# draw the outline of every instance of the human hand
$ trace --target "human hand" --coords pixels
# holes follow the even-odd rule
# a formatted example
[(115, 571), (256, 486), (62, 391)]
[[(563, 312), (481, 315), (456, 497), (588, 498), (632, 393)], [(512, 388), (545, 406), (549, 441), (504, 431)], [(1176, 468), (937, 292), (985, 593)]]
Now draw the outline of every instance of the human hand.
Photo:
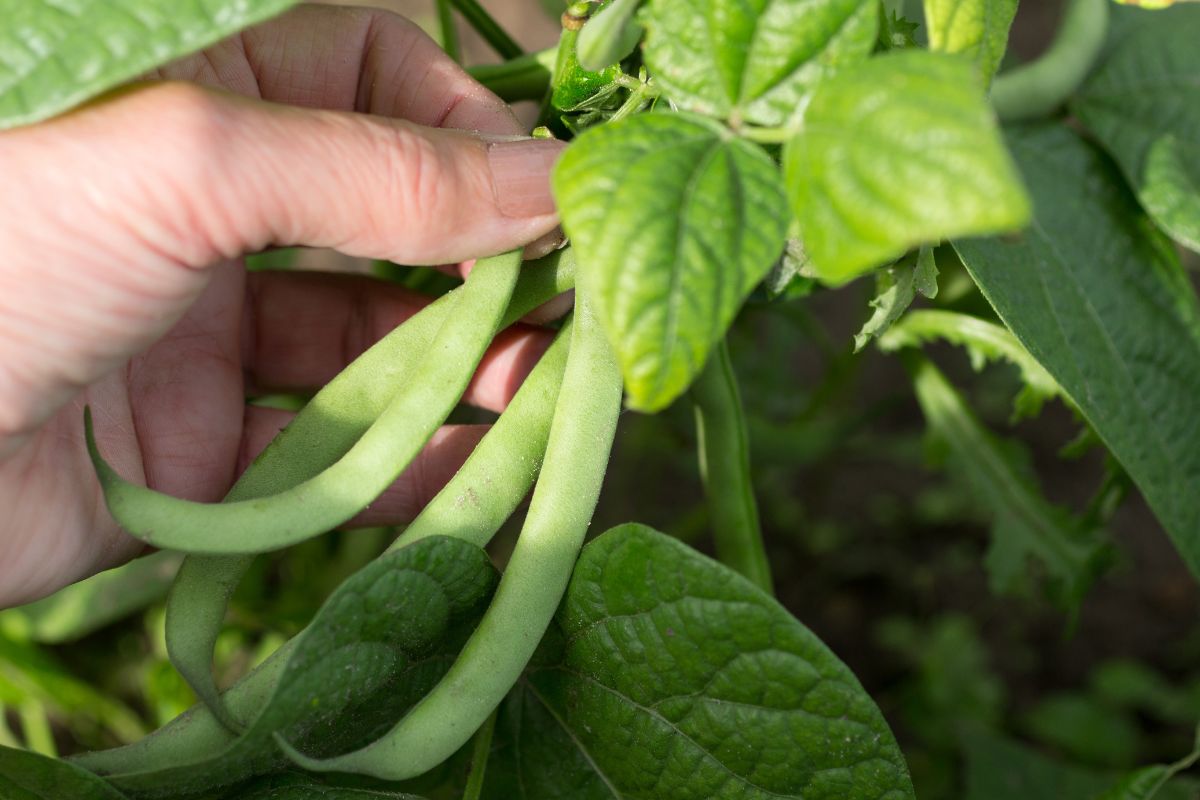
[[(246, 273), (240, 256), (273, 245), (309, 245), (411, 264), (452, 263), (521, 246), (552, 230), (557, 223), (547, 177), (560, 145), (526, 138), (506, 105), (470, 78), (414, 25), (394, 15), (362, 9), (301, 6), (284, 16), (158, 71), (152, 78), (41, 125), (0, 133), (0, 467), (0, 607), (26, 602), (137, 555), (144, 545), (121, 532), (107, 512), (82, 440), (82, 407), (91, 406), (101, 447), (114, 467), (156, 489), (193, 500), (218, 501), (253, 457), (291, 418), (285, 412), (245, 406), (244, 396), (259, 390), (314, 390), (423, 303), (404, 289), (361, 277), (289, 273)], [(483, 433), (476, 426), (447, 426), (361, 523), (405, 522), (448, 479)], [(545, 334), (526, 327), (499, 336), (468, 392), (467, 401), (498, 411), (545, 347)]]

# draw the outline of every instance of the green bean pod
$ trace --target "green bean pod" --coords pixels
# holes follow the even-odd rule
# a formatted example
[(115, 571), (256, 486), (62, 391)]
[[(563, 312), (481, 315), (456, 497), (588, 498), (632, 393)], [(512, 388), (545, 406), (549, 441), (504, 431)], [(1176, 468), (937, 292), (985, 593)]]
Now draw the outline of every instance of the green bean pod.
[(750, 477), (749, 443), (744, 411), (726, 342), (722, 340), (713, 351), (691, 390), (694, 401), (700, 471), (708, 500), (716, 554), (721, 561), (746, 577), (769, 594), (773, 592), (769, 563), (764, 550), (757, 506)]
[(570, 352), (542, 469), (521, 534), (490, 607), (447, 674), (386, 736), (357, 751), (325, 760), (308, 758), (276, 735), (282, 749), (301, 766), (310, 770), (354, 772), (397, 781), (423, 773), (443, 762), (475, 733), (518, 679), (548, 627), (565, 590), (598, 499), (620, 410), (622, 385), (614, 353), (588, 306), (578, 298)]
[(1070, 0), (1054, 41), (1046, 52), (1036, 60), (999, 75), (993, 85), (991, 98), (998, 117), (1005, 122), (1029, 120), (1048, 115), (1063, 104), (1088, 75), (1106, 40), (1110, 17), (1109, 0)]
[(516, 251), (477, 263), (451, 315), (413, 369), (419, 380), (410, 381), (351, 449), (330, 468), (292, 488), (267, 497), (212, 504), (187, 501), (123, 480), (100, 456), (93, 435), (90, 414), (85, 419), (85, 437), (110, 512), (127, 532), (159, 548), (211, 554), (256, 553), (281, 549), (330, 530), (352, 518), (387, 489), (425, 445), (458, 402), (501, 321), (521, 266), (521, 252)]
[[(312, 478), (341, 458), (384, 410), (401, 387), (410, 382), (406, 376), (451, 313), (457, 296), (464, 291), (462, 286), (430, 304), (362, 354), (311, 399), (279, 436), (258, 456), (233, 487), (227, 500), (240, 500), (277, 493)], [(170, 660), (196, 693), (233, 731), (243, 724), (226, 713), (211, 673), (213, 652), (231, 595), (252, 563), (254, 556), (190, 556), (183, 562), (168, 599), (166, 619), (166, 644)], [(573, 250), (565, 249), (524, 265), (501, 325), (505, 327), (574, 285), (575, 263)]]
[(583, 69), (597, 72), (620, 62), (634, 51), (644, 32), (642, 27), (634, 18), (642, 0), (611, 0), (585, 23), (576, 40), (577, 61)]
[[(451, 481), (440, 491), (389, 550), (434, 535), (448, 535), (483, 546), (526, 497), (544, 453), (567, 358), (572, 324), (567, 323), (517, 392), (508, 406)], [(200, 703), (138, 743), (75, 757), (76, 764), (103, 774), (123, 774), (145, 769), (150, 764), (158, 766), (199, 761), (225, 748), (235, 737), (212, 710), (213, 703)], [(249, 723), (272, 694), (288, 652), (295, 646), (298, 636), (290, 640), (224, 694), (216, 694), (216, 705), (243, 726)], [(212, 656), (208, 649), (204, 662), (206, 669)]]

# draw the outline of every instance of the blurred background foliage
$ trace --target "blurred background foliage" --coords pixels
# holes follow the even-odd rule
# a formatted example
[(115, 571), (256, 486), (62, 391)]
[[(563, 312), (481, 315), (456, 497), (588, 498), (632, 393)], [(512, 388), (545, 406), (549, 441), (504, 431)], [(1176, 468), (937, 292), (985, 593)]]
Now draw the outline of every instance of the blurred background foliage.
[[(1141, 499), (1062, 401), (1047, 402), (1038, 415), (1014, 421), (1013, 401), (1023, 388), (1019, 370), (1006, 363), (985, 365), (956, 346), (934, 343), (924, 351), (957, 389), (1015, 474), (1028, 477), (1045, 509), (1069, 509), (1080, 529), (1096, 530), (1099, 558), (1088, 560), (1077, 597), (1054, 593), (1055, 567), (1031, 550), (1005, 565), (989, 555), (997, 514), (995, 506), (931, 438), (902, 359), (871, 346), (855, 355), (852, 338), (870, 315), (873, 281), (865, 278), (840, 291), (823, 291), (802, 280), (777, 300), (754, 295), (728, 337), (749, 418), (755, 488), (780, 601), (849, 664), (882, 708), (906, 751), (920, 798), (1064, 800), (1097, 796), (1121, 773), (1141, 765), (1177, 763), (1193, 751), (1200, 707), (1200, 592)], [(179, 558), (158, 553), (27, 607), (0, 613), (0, 742), (58, 755), (132, 741), (184, 711), (195, 699), (165, 658), (162, 599)], [(220, 683), (229, 683), (297, 632), (338, 583), (382, 551), (395, 531), (375, 529), (331, 535), (259, 560), (236, 595), (217, 652)], [(630, 520), (643, 521), (710, 553), (691, 406), (686, 398), (660, 416), (625, 415), (594, 530)], [(279, 251), (252, 259), (254, 268), (365, 270), (434, 295), (454, 283), (439, 272), (352, 261), (319, 251)], [(527, 48), (546, 47), (556, 37), (558, 0), (540, 0), (549, 14), (530, 15), (527, 0), (497, 0), (488, 5)], [(938, 250), (940, 293), (922, 305), (996, 319), (950, 251)], [(1018, 60), (1035, 55), (1052, 33), (1058, 2), (1024, 0), (1009, 55)], [(1177, 778), (1159, 797), (1200, 798), (1200, 783)], [(432, 8), (414, 2), (388, 3), (433, 29)], [(482, 59), (487, 52), (468, 30), (461, 31), (469, 58)], [(516, 528), (511, 523), (493, 549), (502, 564)], [(304, 398), (274, 397), (257, 401), (292, 407)], [(460, 419), (479, 421), (487, 416), (463, 409)], [(919, 20), (919, 3), (909, 4), (908, 16)]]

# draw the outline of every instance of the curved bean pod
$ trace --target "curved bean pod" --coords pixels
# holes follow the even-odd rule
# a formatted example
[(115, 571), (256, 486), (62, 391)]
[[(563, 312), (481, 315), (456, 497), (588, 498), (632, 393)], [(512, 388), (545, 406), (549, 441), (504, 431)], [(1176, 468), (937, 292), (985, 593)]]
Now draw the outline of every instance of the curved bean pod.
[(568, 361), (542, 470), (518, 541), (490, 607), (447, 674), (387, 735), (359, 751), (324, 760), (307, 758), (276, 735), (281, 748), (302, 767), (312, 770), (354, 772), (396, 781), (424, 773), (449, 757), (473, 735), (516, 682), (549, 625), (566, 588), (600, 493), (620, 409), (622, 381), (611, 346), (581, 296), (577, 296), (576, 317)]
[(999, 75), (993, 84), (992, 103), (1000, 119), (1006, 122), (1022, 121), (1046, 116), (1062, 105), (1086, 77), (1106, 41), (1110, 15), (1109, 0), (1070, 0), (1054, 41), (1046, 52), (1036, 60)]
[(85, 437), (111, 514), (127, 532), (156, 547), (209, 554), (254, 553), (280, 549), (317, 536), (349, 520), (379, 496), (398, 477), (455, 407), (500, 323), (520, 269), (520, 251), (478, 262), (453, 308), (452, 314), (412, 370), (421, 379), (410, 381), (351, 449), (331, 467), (294, 487), (266, 497), (214, 504), (182, 500), (124, 480), (100, 457), (93, 435), (90, 414), (85, 418)]
[[(226, 498), (233, 501), (273, 494), (296, 486), (335, 463), (370, 426), (406, 382), (406, 375), (449, 316), (462, 286), (436, 300), (372, 346), (317, 393), (244, 472)], [(226, 713), (211, 673), (213, 653), (230, 597), (253, 562), (254, 555), (214, 556), (187, 556), (170, 591), (166, 614), (166, 645), (171, 662), (197, 694), (231, 730), (239, 730), (243, 724)], [(566, 248), (524, 265), (501, 325), (505, 328), (539, 306), (573, 287), (576, 267), (573, 250)]]
[[(507, 407), (452, 480), (426, 507), (397, 543), (406, 544), (431, 535), (453, 536), (483, 546), (526, 496), (544, 452), (568, 354), (570, 322), (566, 324)], [(227, 746), (235, 737), (213, 712), (211, 703), (198, 704), (141, 741), (119, 748), (76, 756), (74, 762), (101, 774), (120, 774), (142, 770), (150, 763), (157, 765), (197, 761)], [(218, 705), (241, 724), (249, 723), (273, 691), (286, 657), (297, 641), (295, 636), (222, 695), (213, 688)], [(474, 487), (487, 485), (480, 507), (460, 499)], [(207, 671), (211, 651), (206, 651), (204, 663)]]

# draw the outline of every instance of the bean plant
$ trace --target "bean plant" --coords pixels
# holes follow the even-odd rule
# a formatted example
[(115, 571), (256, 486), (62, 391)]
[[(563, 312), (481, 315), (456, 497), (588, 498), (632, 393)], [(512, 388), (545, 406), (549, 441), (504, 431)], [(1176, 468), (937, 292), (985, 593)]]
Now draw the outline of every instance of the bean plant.
[[(771, 566), (760, 532), (742, 401), (725, 335), (745, 302), (778, 309), (862, 280), (876, 289), (853, 349), (877, 348), (903, 363), (934, 442), (993, 521), (987, 569), (998, 592), (1036, 572), (1043, 592), (1069, 615), (1107, 563), (1106, 502), (1081, 512), (1055, 506), (924, 350), (936, 342), (966, 348), (974, 362), (1009, 361), (1022, 377), (1013, 415), (1035, 417), (1046, 402), (1062, 403), (1149, 505), (1194, 577), (1200, 573), (1200, 305), (1180, 253), (1200, 250), (1200, 5), (1071, 0), (1044, 55), (1015, 67), (1006, 53), (1016, 0), (588, 0), (565, 7), (558, 46), (528, 54), (474, 0), (438, 0), (446, 49), (456, 56), (455, 13), (476, 29), (503, 60), (471, 71), (503, 99), (537, 104), (536, 135), (570, 140), (552, 178), (567, 245), (531, 263), (518, 252), (482, 254), (468, 278), (379, 341), (310, 399), (218, 504), (187, 502), (125, 480), (105, 459), (86, 422), (89, 451), (110, 512), (128, 533), (163, 551), (155, 560), (174, 575), (166, 607), (166, 651), (200, 702), (135, 743), (60, 760), (0, 747), (0, 785), (6, 798), (125, 798), (777, 798), (895, 800), (915, 797), (906, 761), (880, 709), (836, 655), (773, 598)], [(574, 304), (546, 353), (456, 475), (379, 557), (342, 582), (304, 629), (230, 687), (220, 689), (211, 666), (230, 597), (259, 555), (316, 538), (350, 521), (399, 476), (454, 409), (495, 334), (570, 289)], [(0, 0), (0, 127), (31, 124), (286, 9), (294, 0), (119, 1)], [(716, 560), (647, 526), (628, 523), (587, 539), (622, 409), (652, 415), (680, 401), (693, 407)], [(1120, 776), (1077, 797), (1148, 798), (1196, 757)], [(987, 299), (973, 315), (941, 301), (947, 271)], [(501, 574), (484, 548), (514, 514), (524, 521)]]

